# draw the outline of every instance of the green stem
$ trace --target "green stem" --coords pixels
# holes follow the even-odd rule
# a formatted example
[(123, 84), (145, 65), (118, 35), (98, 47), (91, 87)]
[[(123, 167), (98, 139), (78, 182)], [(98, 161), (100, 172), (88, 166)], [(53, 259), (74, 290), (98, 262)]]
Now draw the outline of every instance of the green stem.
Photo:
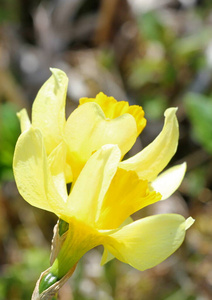
[[(72, 221), (69, 225), (69, 228), (64, 242), (57, 257), (54, 261), (50, 269), (48, 274), (43, 277), (40, 282), (39, 289), (39, 293), (41, 293), (45, 290), (64, 277), (69, 271), (73, 269), (81, 257), (88, 251), (101, 243), (101, 237), (95, 229), (84, 223), (76, 219), (72, 219)], [(64, 222), (60, 223), (66, 226), (67, 226)]]

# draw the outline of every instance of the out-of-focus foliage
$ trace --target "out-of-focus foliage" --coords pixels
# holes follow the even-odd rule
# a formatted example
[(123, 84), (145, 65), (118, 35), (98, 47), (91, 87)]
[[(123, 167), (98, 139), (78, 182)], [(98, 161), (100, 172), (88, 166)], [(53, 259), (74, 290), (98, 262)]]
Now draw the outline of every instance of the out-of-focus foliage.
[(17, 20), (19, 17), (19, 12), (20, 14), (19, 8), (18, 1), (14, 0), (3, 0), (1, 1), (0, 16), (0, 23), (6, 21), (17, 21)]
[(12, 167), (13, 154), (14, 148), (18, 137), (20, 133), (19, 124), (18, 120), (16, 116), (16, 111), (15, 107), (8, 103), (5, 103), (0, 105), (0, 182), (3, 180), (8, 180), (12, 178), (13, 178), (12, 170), (11, 165)]
[(34, 283), (40, 275), (40, 266), (43, 266), (44, 268), (48, 267), (49, 256), (49, 252), (40, 248), (29, 248), (31, 249), (22, 250), (21, 254), (22, 258), (21, 262), (17, 262), (9, 266), (3, 270), (3, 275), (0, 282), (0, 300), (11, 299), (31, 299), (32, 290), (34, 289)]
[(80, 263), (70, 281), (60, 292), (60, 299), (65, 300), (75, 299), (80, 300), (110, 299), (123, 300), (210, 300), (212, 295), (211, 262), (212, 236), (212, 102), (212, 0), (169, 0), (165, 1), (131, 0), (74, 0), (31, 0), (2, 0), (0, 4), (0, 189), (0, 300), (10, 300), (29, 299), (36, 280), (41, 272), (48, 267), (52, 229), (57, 219), (52, 215), (30, 207), (18, 194), (12, 178), (12, 154), (19, 131), (19, 126), (15, 112), (26, 106), (29, 110), (39, 88), (50, 75), (49, 67), (58, 67), (65, 71), (69, 77), (69, 82), (67, 108), (68, 114), (77, 106), (79, 97), (93, 97), (100, 91), (119, 100), (129, 100), (130, 104), (139, 104), (145, 109), (148, 125), (132, 151), (136, 152), (153, 140), (162, 127), (164, 110), (171, 106), (177, 106), (180, 126), (180, 138), (178, 150), (169, 166), (186, 161), (188, 166), (186, 177), (178, 192), (168, 200), (155, 204), (133, 216), (135, 218), (155, 213), (176, 212), (185, 216), (192, 215), (197, 221), (189, 230), (184, 245), (166, 261), (155, 268), (144, 272), (140, 272), (115, 260), (111, 261), (104, 267), (99, 267), (101, 247), (88, 253)]
[(200, 94), (195, 94), (189, 93), (189, 94), (185, 96), (186, 111), (191, 122), (193, 131), (194, 137), (208, 152), (212, 154), (212, 96), (208, 97), (204, 96)]
[[(176, 99), (191, 82), (193, 75), (202, 69), (206, 68), (207, 63), (205, 55), (201, 54), (203, 49), (208, 45), (212, 31), (210, 26), (202, 27), (197, 31), (181, 35), (177, 24), (168, 24), (167, 20), (163, 14), (154, 11), (140, 15), (137, 21), (139, 30), (141, 37), (144, 41), (145, 48), (144, 53), (140, 58), (134, 60), (131, 64), (130, 69), (129, 83), (133, 89), (138, 90), (142, 89), (146, 92), (142, 96), (141, 102), (152, 117), (157, 118), (162, 115), (160, 108), (156, 115), (152, 106), (149, 107), (149, 102), (159, 103), (158, 107), (164, 108), (163, 105), (167, 107), (171, 97)], [(177, 17), (174, 21), (177, 22)]]

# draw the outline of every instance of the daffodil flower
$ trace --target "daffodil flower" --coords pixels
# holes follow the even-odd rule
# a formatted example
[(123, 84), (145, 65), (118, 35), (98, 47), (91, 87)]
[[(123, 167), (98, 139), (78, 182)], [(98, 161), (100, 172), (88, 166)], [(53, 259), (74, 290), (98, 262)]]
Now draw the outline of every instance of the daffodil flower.
[[(47, 277), (51, 279), (45, 288), (52, 284), (52, 278), (58, 281), (71, 269), (86, 252), (98, 245), (104, 245), (102, 265), (111, 259), (111, 255), (139, 270), (144, 270), (152, 267), (160, 263), (173, 253), (183, 242), (185, 232), (193, 222), (192, 218), (186, 219), (178, 214), (165, 214), (152, 216), (133, 222), (129, 216), (146, 206), (170, 196), (178, 187), (183, 179), (186, 168), (185, 164), (174, 167), (162, 173), (161, 172), (168, 163), (176, 150), (178, 141), (178, 126), (175, 107), (168, 109), (165, 113), (165, 122), (162, 131), (154, 141), (134, 157), (121, 161), (123, 157), (133, 145), (138, 135), (146, 124), (142, 108), (135, 106), (130, 107), (126, 102), (117, 102), (113, 97), (108, 97), (101, 93), (94, 99), (85, 98), (81, 99), (79, 107), (65, 121), (65, 98), (67, 86), (67, 78), (61, 70), (53, 70), (53, 75), (44, 85), (39, 92), (32, 109), (32, 124), (24, 110), (20, 112), (22, 133), (18, 139), (14, 155), (14, 174), (18, 189), (23, 198), (32, 205), (54, 213), (69, 224), (67, 235), (59, 253), (52, 266)], [(71, 190), (68, 194), (66, 183), (73, 180)]]
[[(65, 73), (58, 69), (51, 69), (52, 75), (41, 88), (33, 104), (32, 111), (32, 124), (25, 109), (21, 110), (18, 115), (20, 119), (22, 132), (26, 131), (32, 126), (39, 129), (43, 137), (46, 153), (51, 161), (62, 146), (66, 148), (64, 167), (65, 179), (67, 183), (76, 180), (86, 162), (92, 154), (106, 144), (114, 144), (118, 145), (121, 151), (121, 160), (131, 148), (135, 142), (137, 137), (146, 125), (146, 121), (143, 109), (137, 105), (129, 106), (128, 102), (122, 101), (117, 101), (112, 97), (108, 97), (101, 92), (94, 98), (81, 98), (79, 107), (73, 111), (66, 121), (65, 115), (65, 107), (68, 79)], [(148, 180), (150, 188), (155, 189), (162, 194), (163, 199), (168, 198), (179, 186), (184, 176), (186, 168), (186, 164), (184, 163), (166, 171), (166, 178), (163, 174), (158, 175), (166, 166), (176, 151), (178, 143), (179, 133), (178, 124), (176, 116), (176, 108), (171, 108), (166, 110), (165, 115), (165, 121), (163, 129), (156, 139), (147, 147), (136, 155), (119, 163), (119, 167), (128, 170), (133, 170), (138, 174), (139, 178)]]

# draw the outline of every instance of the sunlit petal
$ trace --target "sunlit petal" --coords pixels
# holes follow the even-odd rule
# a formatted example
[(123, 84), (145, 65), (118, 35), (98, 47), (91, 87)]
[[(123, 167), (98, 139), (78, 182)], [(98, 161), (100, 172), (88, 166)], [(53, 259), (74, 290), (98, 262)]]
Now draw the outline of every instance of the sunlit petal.
[(142, 179), (146, 179), (150, 181), (154, 180), (157, 176), (165, 167), (168, 163), (176, 151), (178, 143), (179, 134), (178, 123), (176, 116), (176, 108), (170, 108), (165, 111), (165, 123), (163, 128), (161, 132), (158, 136), (150, 145), (145, 148), (140, 152), (134, 156), (120, 163), (119, 167), (128, 170), (133, 170), (137, 172), (138, 176)]
[(19, 119), (21, 127), (21, 132), (25, 132), (24, 131), (29, 129), (31, 125), (31, 123), (27, 113), (26, 109), (22, 109), (21, 111), (17, 113), (17, 115)]
[(86, 164), (79, 176), (70, 194), (67, 204), (66, 211), (66, 215), (75, 216), (80, 220), (85, 222), (93, 226), (97, 214), (102, 204), (102, 202), (113, 177), (115, 175), (120, 158), (121, 154), (119, 148), (115, 145), (105, 145), (95, 153), (91, 157)]
[(122, 156), (130, 149), (135, 142), (137, 133), (135, 119), (129, 114), (125, 114), (113, 120), (107, 119), (99, 105), (95, 103), (86, 103), (86, 104), (79, 106), (70, 116), (67, 121), (65, 128), (65, 136), (69, 149), (69, 161), (74, 171), (75, 177), (79, 174), (82, 168), (93, 152), (99, 149), (106, 144), (117, 144), (121, 150)]
[(151, 189), (157, 191), (155, 192), (159, 192), (162, 196), (161, 200), (164, 200), (171, 196), (178, 188), (180, 185), (184, 177), (186, 170), (186, 163), (183, 163), (183, 164), (175, 166), (160, 174), (156, 179), (152, 181), (150, 185)]
[(40, 129), (44, 138), (46, 150), (48, 154), (57, 146), (62, 139), (62, 134), (65, 122), (65, 102), (68, 83), (68, 79), (66, 75), (63, 71), (56, 69), (51, 69), (52, 75), (44, 84), (39, 91), (35, 100), (33, 104), (32, 111), (32, 122), (33, 126)]
[(59, 215), (64, 203), (64, 201), (57, 191), (54, 185), (50, 170), (47, 162), (47, 158), (43, 142), (42, 136), (39, 130), (31, 127), (29, 130), (23, 132), (18, 139), (14, 155), (14, 160), (13, 164), (14, 172), (16, 183), (20, 193), (25, 200), (32, 205), (39, 208), (54, 212), (54, 213)]
[(110, 234), (110, 239), (106, 242), (105, 246), (115, 257), (124, 262), (129, 264), (137, 269), (142, 271), (153, 267), (163, 261), (179, 248), (184, 239), (186, 229), (187, 229), (192, 225), (194, 221), (191, 217), (186, 220), (182, 216), (175, 214), (166, 214), (162, 215), (157, 215), (149, 217), (136, 221), (129, 225), (125, 226), (118, 230)]

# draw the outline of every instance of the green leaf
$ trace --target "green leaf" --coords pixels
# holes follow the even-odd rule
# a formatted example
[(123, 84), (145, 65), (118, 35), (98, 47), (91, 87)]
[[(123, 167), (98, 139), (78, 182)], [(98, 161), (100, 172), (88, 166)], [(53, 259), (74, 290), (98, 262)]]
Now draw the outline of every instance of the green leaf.
[(149, 12), (141, 15), (137, 18), (138, 26), (142, 34), (146, 39), (150, 40), (163, 41), (165, 33), (165, 28), (159, 18), (157, 14), (153, 12)]
[(204, 149), (210, 153), (212, 153), (212, 96), (211, 98), (198, 94), (192, 93), (188, 93), (185, 97), (184, 99), (186, 111), (191, 123), (192, 127), (192, 131), (193, 137), (197, 142), (201, 144)]
[(18, 137), (20, 133), (20, 128), (18, 119), (16, 115), (17, 108), (12, 105), (13, 104), (7, 103), (2, 103), (0, 106), (0, 181), (3, 180), (11, 179), (12, 177), (12, 166), (13, 154), (16, 142)]

